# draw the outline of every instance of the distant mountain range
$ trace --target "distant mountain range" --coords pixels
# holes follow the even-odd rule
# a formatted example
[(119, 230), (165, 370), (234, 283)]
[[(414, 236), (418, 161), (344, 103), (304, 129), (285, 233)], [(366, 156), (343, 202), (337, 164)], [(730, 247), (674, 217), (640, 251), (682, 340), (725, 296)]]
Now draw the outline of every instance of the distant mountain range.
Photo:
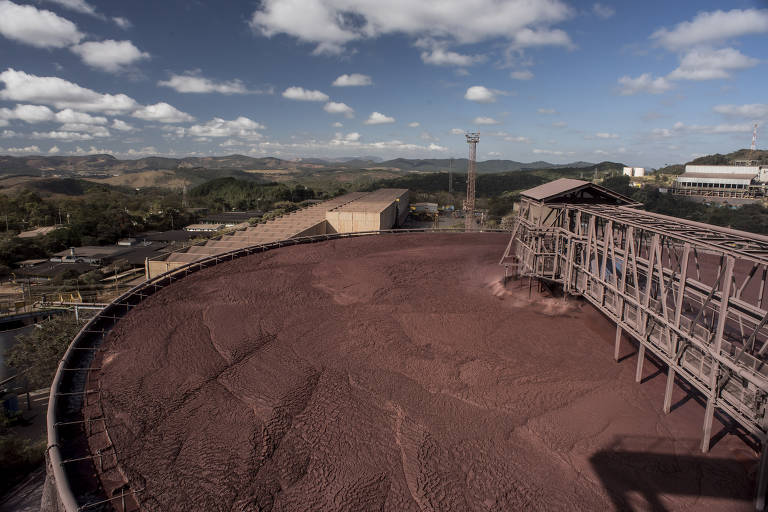
[[(46, 173), (68, 174), (73, 173), (97, 173), (120, 174), (152, 170), (171, 170), (200, 168), (214, 170), (295, 169), (303, 168), (324, 169), (344, 169), (365, 168), (394, 169), (405, 171), (422, 171), (426, 172), (445, 171), (452, 167), (456, 172), (466, 171), (468, 159), (410, 159), (400, 158), (384, 161), (375, 157), (346, 158), (333, 160), (314, 158), (287, 160), (272, 157), (258, 158), (241, 155), (236, 155), (209, 157), (191, 157), (181, 158), (149, 157), (133, 160), (120, 160), (109, 154), (97, 154), (85, 156), (0, 156), (0, 175), (24, 174), (39, 175)], [(569, 167), (588, 167), (595, 164), (585, 162), (575, 162), (567, 164), (554, 164), (542, 161), (525, 163), (509, 160), (489, 160), (476, 163), (478, 173), (493, 173), (511, 171)]]

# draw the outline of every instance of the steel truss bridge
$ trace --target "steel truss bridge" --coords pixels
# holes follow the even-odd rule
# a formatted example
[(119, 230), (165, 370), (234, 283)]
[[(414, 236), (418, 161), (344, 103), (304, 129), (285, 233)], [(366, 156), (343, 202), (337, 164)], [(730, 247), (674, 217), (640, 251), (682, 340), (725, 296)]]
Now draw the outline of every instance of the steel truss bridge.
[(615, 360), (619, 359), (619, 345), (623, 332), (635, 339), (639, 347), (635, 380), (640, 383), (646, 351), (668, 366), (663, 411), (669, 414), (675, 378), (682, 379), (706, 397), (701, 450), (709, 451), (713, 419), (716, 410), (726, 414), (763, 444), (756, 505), (759, 511), (765, 508), (768, 473), (768, 416), (768, 301), (765, 297), (768, 271), (768, 237), (718, 227), (651, 213), (627, 206), (596, 204), (546, 204), (523, 196), (511, 238), (500, 263), (515, 267), (517, 275), (561, 284), (565, 294), (580, 295), (616, 323)]

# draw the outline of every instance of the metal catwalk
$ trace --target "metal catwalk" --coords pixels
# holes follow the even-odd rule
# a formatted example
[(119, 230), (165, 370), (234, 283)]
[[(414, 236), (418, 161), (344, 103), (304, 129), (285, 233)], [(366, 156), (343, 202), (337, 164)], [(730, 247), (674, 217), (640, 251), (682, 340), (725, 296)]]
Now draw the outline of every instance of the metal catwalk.
[(554, 204), (535, 201), (523, 195), (511, 239), (500, 263), (515, 267), (517, 275), (560, 283), (567, 294), (581, 295), (617, 324), (615, 359), (623, 331), (640, 343), (636, 379), (640, 382), (646, 350), (669, 366), (663, 410), (669, 414), (675, 377), (680, 378), (703, 393), (707, 400), (703, 423), (702, 452), (709, 450), (713, 418), (716, 410), (724, 412), (761, 441), (764, 448), (761, 460), (757, 506), (760, 511), (765, 507), (768, 425), (765, 408), (768, 400), (768, 306), (765, 299), (768, 268), (768, 237), (646, 212), (633, 207), (597, 204)]

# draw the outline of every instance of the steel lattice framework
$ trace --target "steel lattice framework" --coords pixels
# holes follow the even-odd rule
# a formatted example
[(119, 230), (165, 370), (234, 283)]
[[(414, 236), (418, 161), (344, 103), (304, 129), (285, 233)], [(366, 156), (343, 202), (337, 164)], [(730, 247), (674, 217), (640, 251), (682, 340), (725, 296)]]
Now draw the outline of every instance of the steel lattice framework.
[(703, 394), (707, 401), (703, 424), (702, 452), (709, 450), (713, 418), (716, 411), (724, 412), (763, 443), (763, 454), (761, 459), (757, 506), (761, 511), (765, 504), (768, 455), (765, 448), (768, 437), (768, 308), (765, 298), (768, 269), (768, 238), (714, 226), (646, 212), (633, 207), (595, 204), (544, 204), (523, 197), (511, 239), (501, 262), (515, 265), (518, 275), (560, 283), (566, 294), (581, 295), (617, 324), (614, 357), (618, 361), (622, 332), (638, 341), (639, 350), (635, 380), (640, 383), (645, 356), (647, 351), (668, 366), (663, 411), (669, 414), (675, 378), (680, 378)]
[(469, 144), (469, 155), (467, 177), (467, 198), (464, 204), (465, 216), (465, 230), (473, 230), (475, 225), (474, 219), (475, 201), (476, 192), (475, 190), (476, 184), (476, 150), (480, 135), (479, 133), (467, 133), (466, 136), (467, 143)]

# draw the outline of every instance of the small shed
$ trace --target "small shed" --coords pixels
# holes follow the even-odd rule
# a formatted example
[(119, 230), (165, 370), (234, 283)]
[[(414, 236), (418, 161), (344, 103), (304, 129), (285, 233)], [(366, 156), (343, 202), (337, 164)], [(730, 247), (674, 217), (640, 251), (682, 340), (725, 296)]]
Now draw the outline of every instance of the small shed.
[(519, 215), (536, 225), (540, 225), (553, 217), (550, 212), (554, 209), (554, 205), (577, 204), (600, 204), (620, 206), (639, 206), (640, 203), (630, 198), (599, 185), (593, 183), (575, 179), (562, 178), (521, 192)]

